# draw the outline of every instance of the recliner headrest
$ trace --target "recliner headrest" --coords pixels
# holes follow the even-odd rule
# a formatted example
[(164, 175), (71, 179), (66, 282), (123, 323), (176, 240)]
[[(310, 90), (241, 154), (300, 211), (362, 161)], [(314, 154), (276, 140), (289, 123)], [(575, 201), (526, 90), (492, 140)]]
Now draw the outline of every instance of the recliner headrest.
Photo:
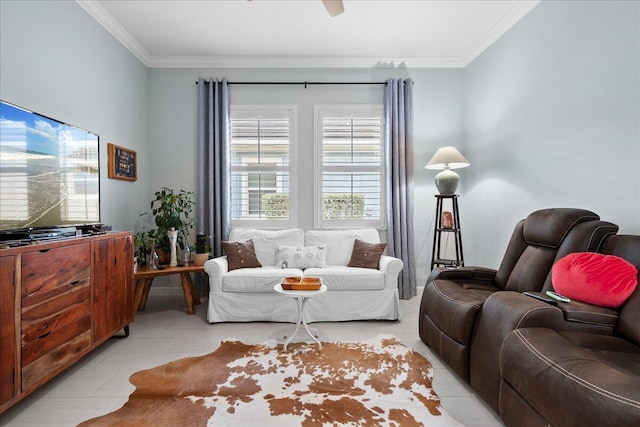
[(615, 235), (608, 238), (605, 243), (602, 253), (610, 255), (614, 255), (620, 257), (633, 264), (640, 270), (640, 236), (636, 235)]
[(524, 225), (523, 234), (525, 241), (529, 244), (556, 248), (560, 245), (571, 228), (578, 223), (601, 219), (598, 215), (588, 210), (569, 208), (553, 208), (535, 211), (526, 218)]

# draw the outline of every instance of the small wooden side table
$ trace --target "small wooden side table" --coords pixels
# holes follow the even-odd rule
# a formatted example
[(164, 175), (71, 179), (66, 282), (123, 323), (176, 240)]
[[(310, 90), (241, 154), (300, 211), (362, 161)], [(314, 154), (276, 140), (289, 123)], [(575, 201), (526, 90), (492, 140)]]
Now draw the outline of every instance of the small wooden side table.
[(195, 272), (204, 272), (204, 267), (200, 265), (168, 267), (161, 269), (140, 268), (134, 273), (135, 287), (135, 300), (134, 307), (139, 311), (144, 310), (153, 279), (160, 276), (180, 274), (188, 314), (195, 314), (194, 304), (199, 305), (201, 302), (197, 291), (191, 278), (190, 273)]

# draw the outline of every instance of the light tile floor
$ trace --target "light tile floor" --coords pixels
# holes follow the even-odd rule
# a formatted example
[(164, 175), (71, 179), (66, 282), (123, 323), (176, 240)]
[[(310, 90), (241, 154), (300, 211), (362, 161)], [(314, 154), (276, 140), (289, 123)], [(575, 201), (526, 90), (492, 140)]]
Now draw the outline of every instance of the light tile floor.
[[(122, 406), (134, 388), (127, 380), (132, 373), (184, 357), (206, 354), (216, 349), (222, 340), (235, 338), (247, 343), (258, 343), (270, 338), (278, 338), (288, 325), (279, 323), (230, 323), (210, 324), (206, 322), (206, 300), (198, 307), (195, 315), (187, 315), (182, 295), (158, 295), (151, 292), (145, 311), (137, 313), (135, 322), (130, 325), (131, 335), (125, 339), (111, 339), (54, 379), (0, 416), (0, 426), (23, 427), (63, 427), (74, 426), (84, 420), (110, 412)], [(322, 323), (313, 324), (320, 330), (320, 340), (341, 341), (356, 341), (370, 338), (379, 334), (391, 334), (430, 360), (434, 368), (434, 387), (446, 411), (466, 426), (487, 427), (503, 426), (498, 416), (474, 394), (472, 390), (446, 367), (443, 363), (419, 338), (417, 321), (420, 300), (420, 296), (401, 301), (402, 321), (377, 321)]]

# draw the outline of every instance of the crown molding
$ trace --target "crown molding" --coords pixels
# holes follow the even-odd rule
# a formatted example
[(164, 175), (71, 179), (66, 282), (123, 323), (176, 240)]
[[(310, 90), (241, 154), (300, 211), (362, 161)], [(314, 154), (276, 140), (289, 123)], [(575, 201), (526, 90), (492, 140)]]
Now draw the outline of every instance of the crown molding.
[(458, 58), (390, 58), (381, 59), (375, 58), (315, 57), (311, 56), (307, 57), (298, 56), (294, 57), (284, 56), (239, 56), (237, 57), (155, 57), (146, 65), (150, 68), (459, 68), (463, 67), (462, 61)]
[(494, 25), (495, 26), (481, 38), (460, 58), (461, 67), (463, 68), (467, 66), (495, 42), (520, 20), (539, 4), (543, 0), (521, 0), (513, 9)]
[(148, 68), (464, 68), (496, 41), (523, 17), (539, 4), (543, 0), (522, 0), (511, 12), (506, 15), (462, 56), (450, 57), (422, 57), (400, 58), (343, 57), (283, 56), (218, 56), (214, 57), (192, 56), (151, 56), (96, 0), (75, 0), (78, 4)]
[(100, 24), (127, 49), (143, 63), (147, 68), (154, 58), (109, 14), (97, 1), (91, 0), (76, 0), (76, 3), (81, 7)]

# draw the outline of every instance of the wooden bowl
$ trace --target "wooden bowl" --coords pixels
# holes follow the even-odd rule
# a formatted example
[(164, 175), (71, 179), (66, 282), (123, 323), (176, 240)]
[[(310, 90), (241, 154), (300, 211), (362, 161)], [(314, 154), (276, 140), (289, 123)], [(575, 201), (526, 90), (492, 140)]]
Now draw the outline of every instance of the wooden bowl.
[(322, 282), (321, 278), (313, 277), (306, 278), (294, 277), (286, 277), (282, 280), (281, 285), (284, 290), (305, 290), (309, 291), (316, 290), (320, 289)]

